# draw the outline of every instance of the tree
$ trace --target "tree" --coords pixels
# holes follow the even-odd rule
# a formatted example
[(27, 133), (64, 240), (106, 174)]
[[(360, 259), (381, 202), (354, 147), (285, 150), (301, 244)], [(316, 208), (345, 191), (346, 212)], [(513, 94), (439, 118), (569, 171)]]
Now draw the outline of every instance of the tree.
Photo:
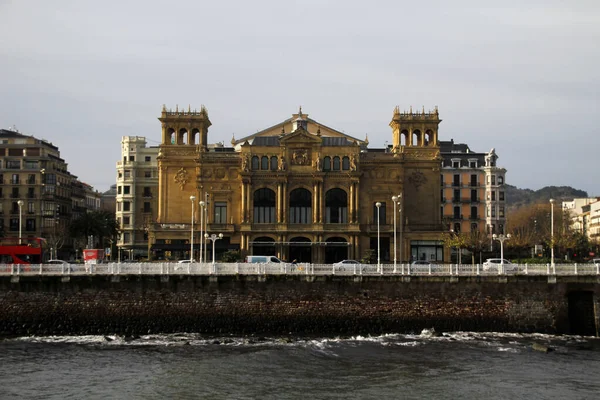
[(98, 211), (92, 211), (84, 214), (80, 217), (72, 221), (70, 228), (71, 237), (83, 241), (83, 243), (87, 243), (89, 235), (97, 239), (97, 243), (102, 247), (106, 247), (107, 241), (112, 239), (118, 234), (118, 226), (113, 213), (103, 210)]

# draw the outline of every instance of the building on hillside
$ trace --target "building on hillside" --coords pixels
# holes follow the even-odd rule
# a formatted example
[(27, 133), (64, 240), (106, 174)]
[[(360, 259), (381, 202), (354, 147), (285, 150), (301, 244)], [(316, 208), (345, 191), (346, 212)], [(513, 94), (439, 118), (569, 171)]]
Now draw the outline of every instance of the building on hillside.
[(581, 233), (587, 236), (590, 241), (595, 242), (599, 242), (600, 238), (600, 198), (594, 197), (590, 198), (576, 198), (570, 201), (562, 201), (562, 210), (569, 221), (570, 229), (573, 231)]
[(149, 254), (148, 238), (149, 230), (155, 219), (152, 215), (156, 210), (158, 195), (158, 174), (157, 163), (158, 147), (147, 147), (146, 138), (137, 136), (127, 136), (122, 138), (121, 145), (121, 159), (117, 164), (117, 180), (115, 198), (115, 207), (111, 210), (116, 213), (116, 220), (121, 233), (117, 243), (118, 253), (118, 260), (147, 258)]
[[(194, 259), (210, 260), (213, 242), (217, 258), (226, 250), (239, 250), (242, 255), (276, 255), (282, 259), (302, 262), (327, 263), (370, 256), (373, 261), (392, 262), (396, 253), (398, 262), (412, 259), (447, 260), (441, 237), (443, 230), (439, 198), (441, 157), (438, 137), (439, 111), (401, 112), (397, 107), (389, 124), (392, 130), (392, 145), (387, 148), (368, 148), (368, 139), (360, 140), (308, 117), (301, 111), (261, 131), (231, 142), (231, 147), (209, 144), (208, 133), (211, 122), (204, 106), (199, 110), (167, 110), (164, 106), (161, 113), (162, 135), (157, 157), (158, 185), (154, 192), (152, 175), (144, 176), (145, 184), (132, 181), (140, 178), (135, 167), (145, 164), (134, 151), (124, 151), (123, 161), (118, 164), (117, 215), (124, 230), (119, 243), (124, 250), (145, 242), (132, 235), (145, 233), (147, 227), (153, 258), (189, 259), (193, 241)], [(141, 188), (148, 188), (148, 205), (153, 223), (133, 216), (143, 207), (137, 204)], [(200, 254), (200, 239), (204, 233), (219, 235), (214, 240), (202, 240), (204, 254)], [(394, 252), (394, 232), (397, 237), (397, 246)], [(392, 199), (401, 195), (395, 207)]]
[(468, 145), (455, 143), (453, 139), (449, 141), (440, 141), (440, 146), (442, 158), (441, 190), (442, 216), (447, 229), (456, 232), (471, 232), (476, 231), (485, 232), (489, 235), (505, 233), (506, 221), (505, 175), (507, 169), (497, 166), (498, 157), (494, 149), (487, 153), (480, 153), (471, 151)]
[(0, 220), (5, 236), (18, 237), (20, 231), (23, 238), (43, 237), (53, 251), (54, 257), (72, 258), (74, 251), (73, 242), (68, 231), (71, 220), (89, 207), (89, 197), (93, 197), (93, 190), (90, 186), (80, 182), (77, 177), (69, 172), (67, 162), (61, 158), (58, 147), (49, 142), (11, 130), (0, 130)]

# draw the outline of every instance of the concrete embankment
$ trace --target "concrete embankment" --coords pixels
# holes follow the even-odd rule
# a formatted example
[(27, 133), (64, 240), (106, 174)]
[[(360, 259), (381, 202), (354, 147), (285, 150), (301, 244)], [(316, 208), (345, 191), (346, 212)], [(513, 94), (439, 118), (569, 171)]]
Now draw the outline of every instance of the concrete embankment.
[(340, 276), (253, 276), (133, 275), (113, 276), (0, 276), (0, 335), (101, 334), (141, 335), (150, 333), (195, 332), (209, 334), (253, 334), (342, 335), (419, 332), (424, 328), (434, 327), (437, 331), (487, 331), (598, 334), (600, 302), (600, 280), (594, 276), (491, 276), (469, 277)]

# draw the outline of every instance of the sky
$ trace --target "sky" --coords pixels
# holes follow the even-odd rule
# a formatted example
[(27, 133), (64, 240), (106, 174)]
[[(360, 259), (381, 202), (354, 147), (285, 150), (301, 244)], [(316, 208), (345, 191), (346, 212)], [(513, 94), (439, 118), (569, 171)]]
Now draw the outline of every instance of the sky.
[(123, 136), (145, 136), (152, 147), (160, 143), (161, 129), (158, 119), (162, 107), (207, 107), (210, 119), (209, 142), (214, 143), (243, 137), (286, 120), (302, 106), (303, 112), (323, 124), (363, 140), (368, 135), (371, 149), (384, 147), (392, 138), (390, 123), (395, 105), (402, 110), (433, 110), (437, 105), (440, 115), (439, 139), (468, 144), (473, 151), (486, 152), (495, 147), (499, 165), (507, 169), (506, 184), (536, 190), (546, 186), (570, 186), (600, 197), (599, 151), (600, 147), (600, 0), (504, 0), (407, 1), (305, 0), (206, 1), (194, 0), (161, 1), (149, 0), (92, 1), (76, 0), (0, 0), (0, 128), (16, 127), (21, 133), (48, 140), (58, 147), (72, 174), (103, 192), (115, 183)]

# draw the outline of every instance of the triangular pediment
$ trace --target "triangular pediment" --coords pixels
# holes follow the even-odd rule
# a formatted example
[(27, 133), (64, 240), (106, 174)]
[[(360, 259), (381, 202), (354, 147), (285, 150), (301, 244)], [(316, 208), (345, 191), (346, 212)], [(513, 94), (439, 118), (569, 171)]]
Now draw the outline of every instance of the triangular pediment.
[[(294, 114), (289, 118), (263, 130), (259, 131), (254, 134), (238, 139), (233, 142), (234, 146), (238, 147), (247, 142), (251, 145), (256, 145), (277, 146), (281, 142), (285, 142), (288, 144), (293, 142), (300, 143), (322, 143), (326, 146), (325, 141), (334, 145), (346, 145), (349, 143), (361, 146), (366, 146), (367, 142), (341, 132), (310, 118), (305, 113), (303, 116), (306, 123), (306, 129), (302, 128), (295, 129), (295, 120), (296, 122), (300, 114)], [(258, 138), (262, 138), (255, 143), (253, 143)]]
[(304, 143), (305, 144), (318, 144), (322, 142), (321, 137), (310, 133), (303, 129), (299, 129), (291, 133), (281, 136), (279, 140), (281, 144)]

